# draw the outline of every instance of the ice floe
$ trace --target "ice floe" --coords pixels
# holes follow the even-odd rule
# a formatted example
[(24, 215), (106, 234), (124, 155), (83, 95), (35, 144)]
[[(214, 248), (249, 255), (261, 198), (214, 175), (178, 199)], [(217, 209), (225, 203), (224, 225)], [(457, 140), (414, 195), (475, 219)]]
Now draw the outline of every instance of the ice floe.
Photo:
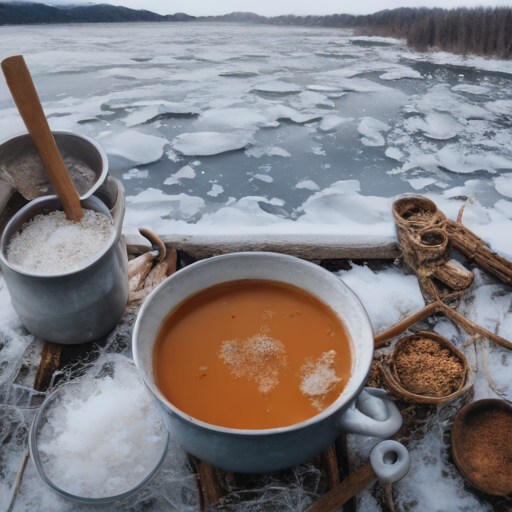
[(260, 92), (279, 94), (294, 94), (299, 92), (303, 90), (303, 88), (295, 84), (279, 81), (271, 81), (260, 84), (253, 86), (253, 90)]
[(295, 188), (300, 189), (305, 189), (313, 191), (315, 191), (319, 190), (319, 187), (314, 181), (310, 180), (303, 180), (295, 185)]
[(173, 149), (184, 155), (191, 156), (203, 156), (214, 155), (226, 152), (245, 148), (253, 142), (252, 134), (241, 132), (230, 132), (226, 133), (218, 132), (197, 132), (195, 133), (185, 133), (177, 136), (172, 143)]
[(168, 144), (168, 140), (163, 137), (159, 137), (134, 130), (128, 130), (119, 132), (110, 132), (97, 138), (109, 156), (122, 158), (134, 164), (147, 164), (161, 159), (164, 151), (164, 147)]
[(252, 157), (259, 158), (263, 156), (274, 156), (287, 157), (291, 157), (290, 153), (284, 149), (276, 146), (256, 147), (258, 146), (247, 149), (245, 152), (246, 155)]
[(207, 192), (207, 195), (214, 197), (216, 197), (224, 192), (224, 188), (222, 186), (217, 184), (213, 184), (211, 190)]
[(328, 115), (323, 118), (318, 127), (318, 131), (327, 132), (335, 131), (341, 124), (352, 120), (348, 118), (343, 118), (339, 116), (335, 115)]
[(180, 170), (173, 174), (164, 181), (164, 185), (170, 185), (177, 184), (181, 183), (180, 179), (191, 179), (195, 178), (196, 174), (195, 170), (189, 165), (188, 165), (181, 168)]
[(122, 175), (123, 180), (138, 179), (143, 179), (147, 178), (149, 174), (149, 170), (140, 170), (136, 168), (133, 168), (128, 171)]
[(390, 126), (380, 120), (369, 117), (363, 117), (358, 126), (358, 131), (362, 137), (361, 142), (366, 146), (383, 146), (385, 143), (385, 139), (381, 132), (385, 132), (390, 130)]

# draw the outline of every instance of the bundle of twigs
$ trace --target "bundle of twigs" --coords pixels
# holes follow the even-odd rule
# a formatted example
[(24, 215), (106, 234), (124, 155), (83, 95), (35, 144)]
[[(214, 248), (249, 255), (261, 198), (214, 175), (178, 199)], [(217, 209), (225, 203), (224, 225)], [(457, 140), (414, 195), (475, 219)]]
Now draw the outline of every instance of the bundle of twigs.
[(512, 285), (512, 262), (508, 261), (491, 250), (488, 244), (459, 222), (447, 220), (443, 226), (446, 231), (454, 248), (462, 254), (469, 262), (490, 273), (502, 281), (507, 284)]

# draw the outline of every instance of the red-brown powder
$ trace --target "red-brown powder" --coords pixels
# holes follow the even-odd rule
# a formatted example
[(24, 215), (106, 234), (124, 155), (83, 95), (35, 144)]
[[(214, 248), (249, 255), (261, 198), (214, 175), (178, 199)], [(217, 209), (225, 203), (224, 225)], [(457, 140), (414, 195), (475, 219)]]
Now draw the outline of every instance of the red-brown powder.
[(497, 495), (507, 495), (512, 493), (512, 413), (501, 409), (484, 411), (467, 419), (461, 434), (457, 440), (457, 448), (458, 460), (463, 470), (474, 484), (486, 493)]
[(400, 381), (404, 388), (415, 394), (436, 397), (448, 396), (459, 389), (462, 383), (464, 375), (464, 369), (462, 363), (455, 354), (435, 340), (427, 338), (413, 338), (400, 347), (394, 359), (394, 367)]

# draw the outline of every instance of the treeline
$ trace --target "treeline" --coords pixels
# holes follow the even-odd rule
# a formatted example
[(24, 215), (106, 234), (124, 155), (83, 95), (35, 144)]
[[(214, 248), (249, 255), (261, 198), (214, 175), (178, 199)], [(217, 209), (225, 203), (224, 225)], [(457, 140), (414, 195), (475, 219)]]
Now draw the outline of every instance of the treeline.
[(491, 57), (508, 60), (512, 59), (512, 7), (478, 7), (476, 8), (458, 8), (449, 10), (437, 8), (431, 9), (411, 9), (409, 13), (403, 9), (393, 10), (387, 24), (381, 27), (380, 34), (406, 38), (408, 45), (418, 50), (436, 49), (466, 55), (471, 54)]
[(400, 8), (392, 10), (384, 10), (373, 14), (356, 16), (345, 14), (338, 14), (322, 16), (304, 16), (286, 15), (269, 18), (252, 13), (236, 12), (222, 16), (202, 18), (201, 21), (244, 22), (283, 25), (336, 27), (356, 28), (362, 34), (389, 36), (407, 39), (407, 44), (418, 50), (437, 49), (462, 54), (470, 54), (486, 56), (502, 59), (512, 59), (512, 7), (501, 7), (489, 8), (480, 7), (476, 8), (460, 8), (448, 10), (440, 8)]

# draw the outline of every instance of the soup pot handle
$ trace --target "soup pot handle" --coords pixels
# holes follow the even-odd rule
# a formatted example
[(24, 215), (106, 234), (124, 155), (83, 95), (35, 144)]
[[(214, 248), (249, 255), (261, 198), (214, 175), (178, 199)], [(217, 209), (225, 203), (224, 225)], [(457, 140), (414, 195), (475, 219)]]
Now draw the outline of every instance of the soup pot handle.
[(339, 419), (337, 424), (338, 428), (344, 432), (362, 435), (385, 438), (392, 436), (399, 430), (402, 424), (402, 417), (396, 405), (388, 398), (385, 390), (368, 387), (366, 387), (344, 412)]

